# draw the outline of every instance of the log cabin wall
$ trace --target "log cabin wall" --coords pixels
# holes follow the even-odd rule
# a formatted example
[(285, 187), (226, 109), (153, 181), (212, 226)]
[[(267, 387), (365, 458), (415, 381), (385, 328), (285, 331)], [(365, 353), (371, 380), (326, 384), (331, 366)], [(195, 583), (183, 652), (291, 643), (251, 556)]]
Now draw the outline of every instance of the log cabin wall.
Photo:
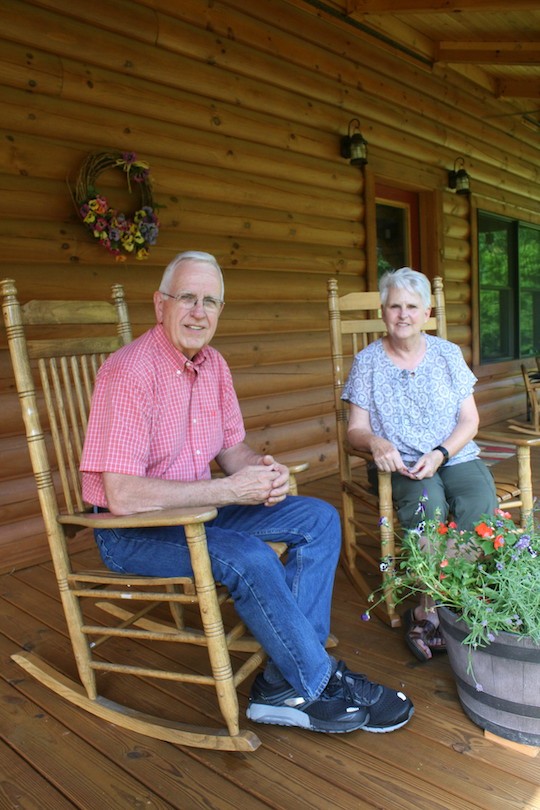
[[(184, 0), (97, 0), (89, 5), (80, 0), (4, 1), (0, 8), (0, 95), (2, 136), (0, 152), (1, 276), (15, 278), (20, 298), (108, 298), (112, 282), (124, 283), (137, 336), (153, 323), (151, 297), (165, 265), (181, 249), (200, 249), (214, 253), (224, 268), (227, 301), (215, 342), (231, 363), (252, 445), (285, 459), (308, 459), (311, 478), (335, 471), (336, 459), (326, 308), (326, 279), (338, 275), (341, 291), (369, 286), (367, 266), (373, 258), (374, 185), (377, 179), (419, 192), (426, 226), (422, 249), (426, 273), (445, 277), (450, 337), (472, 361), (474, 294), (471, 248), (475, 206), (501, 211), (538, 223), (539, 187), (535, 136), (500, 114), (505, 106), (458, 74), (446, 75), (370, 36), (328, 10), (343, 4), (290, 0), (224, 1)], [(136, 152), (150, 167), (161, 223), (159, 238), (147, 260), (118, 263), (83, 229), (68, 189), (88, 153), (113, 149)], [(0, 475), (0, 570), (28, 564), (47, 554), (5, 342), (2, 332), (0, 350), (0, 452), (4, 461)], [(524, 409), (518, 375), (512, 370), (503, 377), (489, 377), (479, 383), (479, 403), (485, 423)], [(339, 141), (353, 117), (359, 117), (369, 148), (369, 164), (364, 173), (339, 156)], [(475, 186), (471, 201), (446, 189), (447, 174), (457, 155), (464, 155)], [(121, 173), (110, 172), (99, 179), (99, 191), (128, 205)]]

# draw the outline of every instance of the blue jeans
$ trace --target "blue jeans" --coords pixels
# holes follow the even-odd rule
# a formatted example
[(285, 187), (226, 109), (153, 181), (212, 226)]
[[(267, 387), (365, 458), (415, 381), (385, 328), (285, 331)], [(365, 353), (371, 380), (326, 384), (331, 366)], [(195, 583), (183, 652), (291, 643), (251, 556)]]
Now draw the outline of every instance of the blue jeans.
[[(401, 526), (405, 528), (415, 528), (424, 517), (430, 519), (437, 517), (445, 523), (450, 512), (460, 530), (470, 530), (483, 514), (492, 515), (498, 504), (493, 476), (482, 460), (476, 459), (452, 465), (440, 467), (433, 477), (415, 481), (397, 473), (392, 473), (392, 492)], [(427, 496), (427, 501), (423, 502), (424, 514), (420, 515), (418, 511), (419, 501), (422, 496)]]
[[(332, 660), (323, 647), (330, 631), (330, 611), (334, 580), (341, 544), (341, 528), (338, 514), (332, 506), (315, 498), (290, 496), (274, 506), (227, 506), (220, 509), (217, 517), (206, 525), (207, 542), (214, 578), (228, 588), (239, 615), (282, 675), (300, 694), (310, 699), (319, 697), (332, 673)], [(112, 571), (153, 576), (191, 576), (192, 570), (183, 527), (161, 527), (153, 529), (97, 529), (94, 534), (104, 563)], [(265, 541), (287, 541), (289, 551), (284, 565)]]

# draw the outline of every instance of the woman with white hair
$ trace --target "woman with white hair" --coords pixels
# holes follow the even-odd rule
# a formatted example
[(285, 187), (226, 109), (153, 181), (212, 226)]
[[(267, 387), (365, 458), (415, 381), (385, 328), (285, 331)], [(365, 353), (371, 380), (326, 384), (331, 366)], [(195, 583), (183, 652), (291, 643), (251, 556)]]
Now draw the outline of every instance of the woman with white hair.
[[(497, 507), (495, 487), (491, 473), (478, 457), (479, 449), (473, 439), (478, 429), (479, 419), (473, 393), (476, 378), (468, 367), (458, 346), (422, 331), (431, 313), (431, 289), (429, 280), (421, 273), (406, 267), (384, 274), (380, 281), (382, 315), (388, 334), (357, 353), (342, 397), (350, 403), (348, 438), (354, 448), (371, 452), (377, 469), (392, 473), (393, 499), (403, 528), (415, 528), (422, 519), (438, 517), (443, 523), (450, 513), (459, 529), (470, 529), (481, 514), (491, 514)], [(434, 605), (424, 598), (419, 606), (405, 613), (406, 643), (420, 661), (430, 660), (433, 652), (446, 649)]]

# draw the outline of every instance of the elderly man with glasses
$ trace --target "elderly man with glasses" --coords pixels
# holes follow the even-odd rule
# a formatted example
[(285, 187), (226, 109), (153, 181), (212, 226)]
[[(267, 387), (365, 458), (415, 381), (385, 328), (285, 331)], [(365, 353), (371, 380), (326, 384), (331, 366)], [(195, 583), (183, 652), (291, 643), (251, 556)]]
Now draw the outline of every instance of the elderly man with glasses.
[[(242, 619), (269, 655), (269, 662), (252, 686), (247, 716), (255, 722), (280, 724), (333, 733), (357, 730), (384, 732), (402, 727), (414, 712), (411, 701), (402, 693), (374, 683), (329, 656), (324, 645), (329, 633), (331, 598), (341, 539), (339, 516), (331, 506), (317, 499), (288, 496), (288, 469), (269, 455), (256, 454), (245, 442), (245, 431), (229, 368), (220, 353), (210, 346), (224, 303), (223, 273), (213, 255), (191, 250), (175, 257), (165, 270), (159, 289), (153, 294), (157, 325), (107, 359), (98, 373), (81, 465), (85, 501), (120, 515), (159, 508), (218, 506), (218, 516), (205, 528), (214, 577), (227, 586)], [(192, 574), (185, 537), (181, 526), (150, 529), (96, 530), (96, 540), (104, 563), (113, 571), (154, 576), (184, 576)], [(288, 543), (288, 555), (284, 566), (265, 542), (278, 539)], [(214, 459), (226, 475), (211, 479), (210, 464)]]

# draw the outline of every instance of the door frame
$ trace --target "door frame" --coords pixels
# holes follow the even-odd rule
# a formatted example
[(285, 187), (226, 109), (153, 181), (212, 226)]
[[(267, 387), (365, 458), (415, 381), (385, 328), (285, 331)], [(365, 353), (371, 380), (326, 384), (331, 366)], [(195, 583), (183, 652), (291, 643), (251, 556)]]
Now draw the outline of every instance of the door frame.
[(443, 224), (442, 193), (437, 189), (428, 189), (377, 174), (366, 165), (364, 172), (365, 215), (366, 237), (366, 276), (367, 290), (378, 290), (377, 265), (376, 188), (378, 184), (418, 195), (418, 254), (420, 258), (420, 267), (412, 267), (423, 272), (430, 280), (437, 276), (443, 276)]

